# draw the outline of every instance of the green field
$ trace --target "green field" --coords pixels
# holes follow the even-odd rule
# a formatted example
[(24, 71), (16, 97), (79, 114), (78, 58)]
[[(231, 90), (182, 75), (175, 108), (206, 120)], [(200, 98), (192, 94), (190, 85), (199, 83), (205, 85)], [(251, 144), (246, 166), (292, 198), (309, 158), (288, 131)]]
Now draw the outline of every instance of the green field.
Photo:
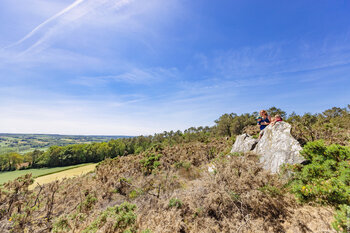
[(39, 177), (51, 174), (56, 173), (67, 170), (84, 166), (90, 165), (91, 163), (87, 164), (82, 164), (70, 166), (61, 167), (49, 168), (31, 169), (23, 170), (19, 170), (7, 172), (0, 172), (0, 185), (10, 180), (14, 180), (16, 178), (29, 173), (32, 173), (33, 177)]

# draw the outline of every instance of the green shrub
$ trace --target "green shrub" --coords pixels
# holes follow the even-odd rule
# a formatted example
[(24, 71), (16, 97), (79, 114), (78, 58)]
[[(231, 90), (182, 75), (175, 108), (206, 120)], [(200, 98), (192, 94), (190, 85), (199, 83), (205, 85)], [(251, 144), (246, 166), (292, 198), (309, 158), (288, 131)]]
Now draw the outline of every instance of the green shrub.
[(26, 219), (28, 216), (28, 214), (26, 213), (13, 213), (10, 218), (9, 221), (12, 221), (12, 230), (11, 228), (10, 232), (18, 232), (22, 230), (23, 230), (24, 224), (26, 223)]
[(339, 232), (346, 232), (350, 230), (349, 224), (350, 214), (350, 148), (348, 147), (335, 144), (328, 146), (327, 147), (322, 140), (310, 142), (305, 145), (301, 153), (310, 163), (306, 165), (288, 165), (286, 169), (294, 172), (292, 180), (290, 184), (292, 192), (294, 193), (301, 202), (313, 201), (317, 203), (334, 205), (338, 210), (335, 216), (335, 220), (331, 225)]
[(337, 210), (335, 217), (335, 221), (333, 222), (332, 223), (333, 228), (338, 232), (350, 232), (350, 206), (348, 205), (341, 205), (339, 206), (339, 210)]
[(143, 194), (143, 193), (142, 189), (134, 189), (136, 190), (132, 190), (129, 194), (129, 198), (134, 199), (138, 197)]
[(141, 164), (143, 168), (145, 176), (150, 174), (156, 169), (160, 166), (160, 162), (159, 161), (162, 156), (162, 154), (152, 153), (150, 154), (141, 160), (140, 161)]
[(272, 196), (273, 197), (279, 196), (282, 195), (282, 191), (278, 187), (272, 186), (268, 184), (260, 188), (259, 189), (259, 190), (267, 194)]
[(299, 164), (291, 165), (285, 165), (283, 169), (287, 172), (292, 171), (293, 175), (290, 184), (291, 190), (301, 202), (307, 202), (312, 201), (317, 203), (334, 205), (338, 209), (334, 217), (336, 219), (332, 224), (333, 228), (339, 232), (349, 232), (350, 228), (350, 148), (345, 146), (334, 144), (327, 146), (323, 140), (318, 140), (306, 144), (301, 152), (301, 154), (310, 162), (306, 165)]
[(66, 216), (62, 216), (58, 218), (53, 225), (52, 233), (53, 232), (69, 232), (67, 231), (71, 230), (71, 228), (69, 224), (68, 219), (67, 220)]
[(113, 223), (113, 229), (110, 229), (110, 233), (118, 230), (119, 233), (121, 231), (126, 233), (127, 232), (136, 232), (134, 228), (134, 225), (137, 217), (134, 211), (136, 209), (136, 205), (128, 203), (129, 202), (123, 202), (121, 205), (107, 208), (107, 209), (100, 214), (88, 227), (84, 229), (83, 233), (94, 233), (105, 225), (105, 223), (111, 219), (112, 219)]
[(173, 198), (169, 200), (169, 205), (167, 205), (171, 208), (173, 207), (180, 208), (181, 208), (183, 204), (181, 200), (174, 198)]
[(140, 233), (152, 233), (152, 231), (148, 229), (144, 230)]
[(182, 168), (186, 168), (184, 169), (188, 170), (190, 169), (192, 164), (190, 163), (192, 162), (186, 161), (180, 161), (175, 163), (174, 162), (174, 167), (178, 169)]
[(313, 142), (309, 142), (300, 153), (311, 162), (304, 166), (290, 166), (291, 170), (295, 171), (293, 180), (291, 184), (292, 190), (296, 195), (300, 201), (314, 201), (320, 203), (331, 204), (335, 205), (342, 204), (350, 204), (350, 151), (349, 147), (334, 145), (326, 146), (323, 141), (317, 141)]
[(93, 195), (92, 194), (88, 194), (85, 199), (80, 205), (79, 203), (78, 210), (81, 212), (86, 212), (92, 209), (92, 208), (95, 204), (97, 202), (97, 198)]

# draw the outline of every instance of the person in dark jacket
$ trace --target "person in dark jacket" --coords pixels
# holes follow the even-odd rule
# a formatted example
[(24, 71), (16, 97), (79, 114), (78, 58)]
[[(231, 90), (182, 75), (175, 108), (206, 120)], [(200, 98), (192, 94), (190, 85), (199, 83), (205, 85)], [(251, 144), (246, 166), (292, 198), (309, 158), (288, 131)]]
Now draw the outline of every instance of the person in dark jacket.
[(263, 133), (263, 131), (267, 125), (268, 126), (271, 122), (271, 117), (269, 116), (268, 115), (266, 110), (262, 110), (260, 111), (260, 115), (257, 119), (257, 126), (258, 124), (260, 128), (259, 139), (262, 137)]

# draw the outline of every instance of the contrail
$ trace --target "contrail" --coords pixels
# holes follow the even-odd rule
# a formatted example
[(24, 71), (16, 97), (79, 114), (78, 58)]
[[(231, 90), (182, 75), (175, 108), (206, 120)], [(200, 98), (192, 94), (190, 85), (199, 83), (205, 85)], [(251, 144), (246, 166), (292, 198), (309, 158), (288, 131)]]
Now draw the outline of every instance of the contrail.
[(6, 49), (20, 44), (32, 36), (39, 30), (52, 21), (56, 19), (66, 13), (70, 11), (85, 1), (86, 0), (76, 0), (76, 1), (64, 9), (48, 19), (39, 25), (35, 28), (29, 33), (21, 39), (18, 41), (3, 48), (4, 49)]
[[(21, 56), (34, 48), (35, 48), (41, 44), (51, 36), (57, 30), (59, 26), (62, 26), (72, 21), (74, 21), (95, 10), (101, 6), (105, 6), (105, 9), (110, 10), (116, 10), (129, 3), (133, 0), (119, 0), (115, 1), (107, 0), (77, 0), (64, 9), (43, 22), (36, 27), (30, 32), (18, 41), (3, 48), (0, 50), (11, 48), (21, 44), (32, 37), (46, 26), (51, 23), (58, 20), (60, 18), (65, 17), (66, 19), (54, 26), (44, 33), (45, 34), (22, 52), (18, 55)], [(70, 18), (69, 13), (74, 9), (79, 8), (75, 15), (73, 14)]]

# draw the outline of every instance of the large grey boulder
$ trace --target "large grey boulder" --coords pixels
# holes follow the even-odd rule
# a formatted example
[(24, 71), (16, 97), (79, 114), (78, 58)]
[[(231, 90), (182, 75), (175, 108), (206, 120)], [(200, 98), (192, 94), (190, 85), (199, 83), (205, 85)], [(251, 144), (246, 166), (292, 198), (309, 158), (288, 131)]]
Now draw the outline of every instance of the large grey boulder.
[(239, 152), (237, 153), (243, 152), (247, 152), (251, 151), (258, 142), (258, 139), (255, 139), (251, 136), (245, 133), (236, 137), (236, 140), (231, 150), (231, 153)]
[(274, 126), (270, 125), (265, 128), (263, 132), (263, 135), (260, 140), (255, 139), (247, 134), (244, 134), (237, 136), (236, 140), (231, 150), (231, 153), (238, 152), (247, 152), (251, 151), (261, 156), (260, 161), (265, 169), (269, 170), (273, 173), (277, 173), (281, 165), (285, 163), (292, 164), (302, 163), (305, 159), (299, 154), (302, 149), (298, 141), (294, 139), (290, 132), (291, 128), (291, 125), (285, 122), (277, 122)]
[(269, 170), (273, 173), (277, 173), (281, 165), (285, 163), (292, 164), (296, 164), (302, 162), (306, 160), (299, 154), (302, 149), (299, 143), (290, 133), (291, 125), (285, 122), (277, 122), (274, 126), (270, 125), (265, 128), (262, 137), (254, 148), (253, 152), (261, 156), (260, 161), (265, 169)]

